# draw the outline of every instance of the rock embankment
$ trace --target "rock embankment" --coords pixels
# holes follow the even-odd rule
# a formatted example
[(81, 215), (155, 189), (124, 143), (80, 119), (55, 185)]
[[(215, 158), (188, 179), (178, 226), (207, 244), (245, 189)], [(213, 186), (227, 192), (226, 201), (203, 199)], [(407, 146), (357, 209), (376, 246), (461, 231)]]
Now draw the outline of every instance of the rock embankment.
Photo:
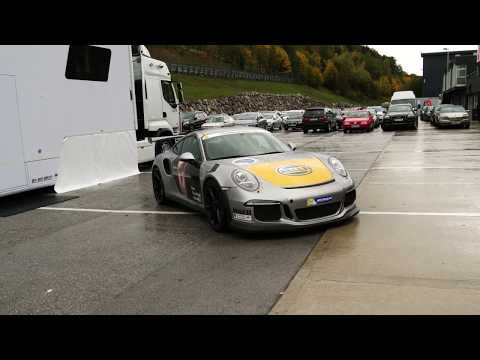
[(282, 111), (298, 109), (305, 109), (312, 106), (345, 107), (351, 107), (355, 105), (351, 104), (329, 104), (320, 102), (310, 97), (299, 94), (292, 94), (286, 95), (249, 92), (233, 96), (229, 96), (211, 99), (202, 99), (185, 103), (182, 107), (182, 111), (203, 111), (209, 114), (224, 113), (231, 115), (236, 113), (275, 110)]

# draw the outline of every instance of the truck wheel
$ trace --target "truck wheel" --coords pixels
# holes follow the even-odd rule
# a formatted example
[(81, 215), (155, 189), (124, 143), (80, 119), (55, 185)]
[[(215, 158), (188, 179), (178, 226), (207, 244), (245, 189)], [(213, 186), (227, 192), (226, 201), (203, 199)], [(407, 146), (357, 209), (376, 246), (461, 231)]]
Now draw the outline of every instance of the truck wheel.
[(231, 220), (230, 213), (227, 200), (225, 196), (217, 182), (213, 180), (207, 180), (207, 181), (204, 187), (204, 196), (205, 208), (210, 226), (217, 232), (225, 232), (228, 228)]
[(159, 169), (155, 166), (152, 172), (152, 182), (154, 194), (157, 204), (161, 205), (166, 203), (165, 189), (164, 186)]

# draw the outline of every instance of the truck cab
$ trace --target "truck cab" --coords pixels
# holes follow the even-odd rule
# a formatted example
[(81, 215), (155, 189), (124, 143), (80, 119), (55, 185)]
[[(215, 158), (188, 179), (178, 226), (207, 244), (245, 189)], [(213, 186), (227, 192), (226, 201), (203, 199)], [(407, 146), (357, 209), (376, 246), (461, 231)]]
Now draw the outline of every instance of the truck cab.
[(139, 162), (144, 162), (153, 160), (156, 155), (161, 152), (165, 145), (171, 145), (169, 141), (152, 145), (148, 140), (149, 137), (156, 137), (173, 136), (182, 132), (182, 127), (180, 105), (183, 101), (183, 93), (181, 83), (172, 81), (170, 72), (166, 64), (159, 60), (152, 58), (147, 48), (143, 45), (132, 45), (132, 56), (134, 87), (134, 98), (136, 107), (137, 123), (136, 136), (137, 136), (139, 156)]

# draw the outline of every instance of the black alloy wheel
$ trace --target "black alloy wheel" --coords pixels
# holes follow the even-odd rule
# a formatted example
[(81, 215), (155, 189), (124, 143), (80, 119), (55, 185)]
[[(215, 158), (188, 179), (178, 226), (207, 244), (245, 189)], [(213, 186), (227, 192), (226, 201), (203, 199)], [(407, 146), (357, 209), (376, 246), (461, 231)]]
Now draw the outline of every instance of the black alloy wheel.
[(156, 200), (159, 205), (165, 204), (166, 202), (165, 190), (164, 186), (159, 169), (155, 167), (152, 172), (152, 182), (154, 194)]
[(224, 195), (223, 195), (219, 185), (211, 180), (206, 183), (204, 193), (205, 191), (205, 208), (209, 224), (215, 232), (223, 232), (227, 230), (229, 225), (230, 219), (228, 208)]

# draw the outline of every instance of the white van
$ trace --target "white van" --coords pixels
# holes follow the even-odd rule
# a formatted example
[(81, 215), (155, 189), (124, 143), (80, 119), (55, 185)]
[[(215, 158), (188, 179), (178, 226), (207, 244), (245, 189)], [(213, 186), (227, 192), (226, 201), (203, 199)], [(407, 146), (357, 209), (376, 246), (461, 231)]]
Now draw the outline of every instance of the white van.
[(416, 97), (413, 91), (397, 91), (399, 92), (394, 92), (391, 98), (390, 105), (399, 104), (411, 104), (414, 109), (418, 108), (417, 107), (417, 104)]

